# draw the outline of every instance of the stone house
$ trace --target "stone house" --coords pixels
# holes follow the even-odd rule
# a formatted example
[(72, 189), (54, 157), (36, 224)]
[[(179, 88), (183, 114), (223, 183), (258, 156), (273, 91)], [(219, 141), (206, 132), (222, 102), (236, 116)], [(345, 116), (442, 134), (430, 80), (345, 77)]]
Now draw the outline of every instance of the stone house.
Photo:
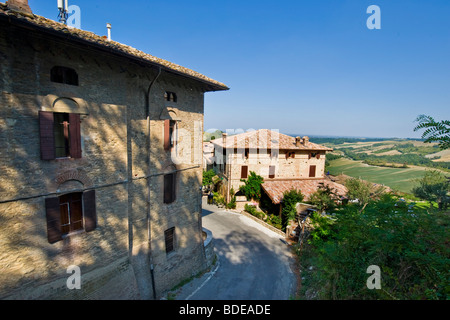
[(225, 132), (222, 137), (211, 141), (215, 148), (215, 168), (224, 178), (224, 194), (229, 202), (230, 196), (230, 190), (239, 191), (239, 187), (244, 184), (241, 180), (247, 179), (250, 172), (254, 172), (264, 178), (263, 189), (274, 205), (280, 205), (284, 192), (293, 189), (301, 190), (307, 199), (310, 194), (316, 191), (320, 184), (326, 184), (337, 190), (343, 196), (346, 188), (325, 178), (325, 155), (333, 149), (310, 142), (308, 137), (293, 137), (280, 133), (275, 130), (261, 129), (228, 136)]
[[(202, 144), (204, 93), (229, 89), (226, 85), (186, 68), (155, 57), (114, 41), (33, 14), (26, 0), (10, 0), (6, 4), (0, 3), (0, 274), (0, 299), (157, 299), (181, 281), (205, 269), (207, 265), (203, 243), (201, 215)], [(71, 290), (67, 284), (74, 265), (80, 269), (81, 288)]]
[(212, 143), (208, 142), (203, 142), (203, 169), (206, 171), (210, 171), (208, 170), (213, 169), (214, 165), (215, 158), (214, 155), (214, 146)]

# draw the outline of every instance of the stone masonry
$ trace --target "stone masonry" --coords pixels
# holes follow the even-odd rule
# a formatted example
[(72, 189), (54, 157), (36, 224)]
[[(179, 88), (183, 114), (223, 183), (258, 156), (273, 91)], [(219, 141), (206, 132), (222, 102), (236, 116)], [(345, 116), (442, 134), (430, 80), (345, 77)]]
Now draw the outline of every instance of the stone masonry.
[[(0, 278), (0, 299), (156, 299), (181, 281), (206, 268), (201, 221), (202, 134), (203, 133), (204, 92), (229, 89), (206, 78), (173, 70), (163, 64), (136, 58), (119, 50), (121, 44), (101, 45), (71, 36), (64, 28), (48, 22), (48, 28), (44, 29), (45, 17), (23, 16), (0, 3)], [(91, 232), (75, 232), (52, 244), (47, 240), (46, 199), (74, 192), (83, 192), (95, 190), (96, 228)], [(65, 158), (41, 161), (39, 111), (80, 114), (81, 158)], [(55, 66), (62, 66), (76, 70), (80, 84), (72, 85), (51, 81), (50, 70)], [(164, 149), (164, 125), (166, 119), (176, 119), (177, 144), (169, 151)], [(175, 173), (176, 200), (169, 204), (164, 203), (164, 175), (168, 173)], [(66, 284), (68, 277), (67, 268), (72, 265), (79, 266), (81, 271), (81, 289), (69, 290)], [(166, 254), (165, 231), (175, 227), (174, 250)], [(165, 92), (176, 92), (177, 101), (166, 101)]]

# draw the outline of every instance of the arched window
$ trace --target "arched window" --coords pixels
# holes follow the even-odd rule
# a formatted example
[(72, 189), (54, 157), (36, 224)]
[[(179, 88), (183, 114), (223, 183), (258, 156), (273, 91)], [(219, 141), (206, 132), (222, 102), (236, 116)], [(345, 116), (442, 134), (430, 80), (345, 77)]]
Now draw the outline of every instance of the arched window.
[(166, 91), (164, 97), (166, 101), (173, 102), (177, 102), (177, 97), (176, 93), (172, 92), (170, 92)]
[(77, 72), (74, 69), (60, 66), (56, 66), (51, 69), (51, 81), (53, 82), (71, 85), (77, 86), (79, 85), (78, 76)]

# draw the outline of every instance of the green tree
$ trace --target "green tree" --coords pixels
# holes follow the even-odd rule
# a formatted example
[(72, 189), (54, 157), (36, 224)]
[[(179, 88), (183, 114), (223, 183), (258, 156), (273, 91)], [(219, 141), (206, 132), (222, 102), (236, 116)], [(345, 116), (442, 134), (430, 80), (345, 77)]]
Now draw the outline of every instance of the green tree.
[(212, 179), (216, 174), (214, 170), (212, 169), (211, 169), (207, 171), (203, 171), (203, 175), (202, 184), (203, 186), (210, 185), (213, 183)]
[(450, 181), (448, 177), (440, 171), (434, 170), (427, 170), (423, 178), (416, 180), (420, 185), (412, 189), (413, 194), (418, 197), (425, 200), (432, 202), (436, 202), (438, 204), (439, 210), (445, 210), (448, 206), (450, 202), (450, 196), (448, 195), (450, 191)]
[(320, 212), (327, 212), (332, 210), (337, 207), (337, 203), (339, 200), (339, 196), (327, 185), (321, 185), (316, 192), (312, 193), (309, 199), (311, 203), (317, 207)]
[(414, 129), (414, 131), (425, 129), (421, 137), (428, 143), (434, 142), (438, 142), (439, 146), (442, 150), (450, 148), (450, 120), (445, 120), (438, 122), (435, 121), (433, 117), (421, 114), (417, 117), (415, 121), (419, 123)]
[(345, 182), (345, 186), (348, 190), (347, 195), (351, 200), (357, 200), (359, 204), (362, 211), (365, 207), (371, 200), (378, 199), (384, 192), (384, 188), (381, 186), (376, 187), (373, 183), (360, 179), (354, 178), (350, 178)]
[[(317, 299), (357, 300), (362, 299), (400, 299), (405, 300), (440, 299), (445, 300), (450, 298), (449, 277), (450, 249), (448, 245), (448, 235), (450, 223), (450, 216), (442, 212), (429, 213), (402, 201), (389, 194), (383, 194), (379, 200), (369, 202), (362, 212), (357, 205), (350, 204), (335, 212), (332, 219), (319, 215), (313, 215), (312, 220), (314, 227), (303, 255), (303, 277), (307, 278), (303, 286), (317, 293)], [(370, 265), (379, 266), (381, 271), (381, 290), (370, 290), (365, 286), (369, 275), (365, 272)], [(315, 270), (309, 271), (308, 265), (313, 265)]]
[(244, 184), (243, 186), (240, 186), (239, 190), (246, 196), (247, 200), (252, 200), (259, 201), (261, 197), (261, 186), (264, 181), (264, 178), (256, 174), (255, 172), (251, 171), (249, 176), (247, 180), (243, 179), (240, 180), (245, 183)]
[(289, 221), (295, 219), (297, 211), (296, 208), (297, 203), (301, 203), (303, 201), (304, 197), (300, 190), (297, 190), (293, 189), (289, 191), (287, 191), (283, 194), (282, 207), (282, 221), (283, 229), (284, 231)]

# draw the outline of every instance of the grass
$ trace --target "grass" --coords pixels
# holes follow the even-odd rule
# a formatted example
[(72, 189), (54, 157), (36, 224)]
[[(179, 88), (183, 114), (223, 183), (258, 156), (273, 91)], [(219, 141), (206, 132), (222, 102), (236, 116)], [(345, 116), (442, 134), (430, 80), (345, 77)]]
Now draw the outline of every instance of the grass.
[(422, 178), (428, 168), (422, 167), (395, 168), (370, 166), (362, 163), (361, 161), (354, 161), (349, 159), (341, 158), (339, 159), (330, 161), (330, 166), (326, 169), (333, 175), (345, 174), (352, 177), (359, 178), (375, 183), (383, 184), (394, 190), (407, 193), (411, 193), (411, 189), (416, 185), (414, 179)]

